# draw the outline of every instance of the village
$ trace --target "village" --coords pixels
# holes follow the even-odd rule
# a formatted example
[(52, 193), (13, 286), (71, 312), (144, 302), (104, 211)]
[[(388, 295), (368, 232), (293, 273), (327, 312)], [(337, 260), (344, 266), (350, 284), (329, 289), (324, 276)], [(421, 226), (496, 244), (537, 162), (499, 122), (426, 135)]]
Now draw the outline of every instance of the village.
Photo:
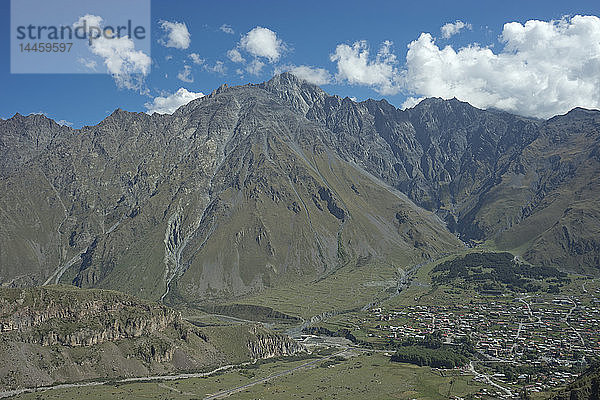
[(600, 353), (600, 310), (595, 299), (584, 303), (576, 296), (527, 295), (523, 294), (508, 298), (496, 297), (482, 298), (460, 305), (416, 305), (388, 309), (372, 308), (363, 325), (367, 330), (367, 336), (377, 340), (385, 340), (400, 343), (408, 339), (423, 339), (434, 332), (440, 333), (444, 344), (452, 345), (468, 337), (474, 344), (477, 357), (467, 366), (463, 367), (464, 373), (475, 373), (477, 380), (495, 382), (512, 388), (525, 388), (530, 392), (538, 392), (567, 384), (580, 374)]

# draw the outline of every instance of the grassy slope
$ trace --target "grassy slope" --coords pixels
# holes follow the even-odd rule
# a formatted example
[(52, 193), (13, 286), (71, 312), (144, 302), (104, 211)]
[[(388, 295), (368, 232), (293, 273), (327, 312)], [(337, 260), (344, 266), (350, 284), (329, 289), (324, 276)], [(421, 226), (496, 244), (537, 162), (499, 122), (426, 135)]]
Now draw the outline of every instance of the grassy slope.
[[(173, 301), (192, 302), (232, 298), (231, 286), (240, 294), (260, 299), (273, 293), (290, 291), (308, 294), (313, 283), (326, 276), (331, 278), (323, 289), (317, 289), (324, 297), (311, 299), (325, 303), (334, 296), (348, 297), (348, 291), (361, 290), (363, 280), (374, 280), (369, 276), (383, 273), (386, 279), (399, 267), (405, 267), (442, 252), (453, 252), (461, 249), (461, 243), (430, 213), (418, 208), (402, 195), (388, 188), (365, 173), (336, 158), (322, 154), (309, 161), (282, 151), (277, 154), (285, 159), (277, 161), (295, 170), (291, 175), (300, 177), (295, 184), (285, 174), (284, 167), (276, 168), (260, 156), (260, 149), (256, 149), (258, 160), (256, 170), (241, 171), (241, 175), (255, 176), (257, 183), (248, 178), (246, 186), (240, 191), (229, 189), (220, 194), (218, 205), (206, 219), (215, 222), (208, 240), (203, 243), (204, 234), (189, 244), (186, 250), (192, 257), (190, 265), (181, 278), (172, 284)], [(345, 210), (347, 216), (344, 222), (334, 217), (327, 209), (327, 203), (319, 198), (318, 190), (323, 187), (329, 188), (338, 206)], [(374, 271), (354, 271), (353, 266), (366, 257)], [(275, 294), (276, 297), (288, 297), (287, 303), (299, 303), (293, 296)], [(263, 178), (268, 175), (268, 187), (262, 186)], [(306, 315), (312, 312), (295, 311), (295, 315)], [(396, 213), (401, 214), (404, 219), (399, 224)], [(328, 310), (325, 304), (319, 312)], [(229, 282), (229, 287), (223, 286), (222, 282)], [(343, 269), (342, 275), (333, 272)], [(368, 296), (359, 296), (361, 301)], [(291, 309), (278, 309), (285, 312)]]
[[(0, 234), (0, 281), (6, 283), (13, 276), (16, 284), (31, 284), (44, 279), (51, 274), (51, 266), (58, 266), (62, 250), (65, 258), (74, 256), (67, 253), (67, 249), (61, 248), (59, 241), (60, 236), (57, 230), (65, 216), (62, 206), (56, 194), (49, 185), (43, 174), (35, 170), (26, 170), (20, 176), (0, 181), (0, 190), (3, 194), (0, 198), (0, 223), (3, 228)], [(40, 182), (36, 189), (35, 195), (27, 196), (15, 189), (12, 181), (17, 180)]]

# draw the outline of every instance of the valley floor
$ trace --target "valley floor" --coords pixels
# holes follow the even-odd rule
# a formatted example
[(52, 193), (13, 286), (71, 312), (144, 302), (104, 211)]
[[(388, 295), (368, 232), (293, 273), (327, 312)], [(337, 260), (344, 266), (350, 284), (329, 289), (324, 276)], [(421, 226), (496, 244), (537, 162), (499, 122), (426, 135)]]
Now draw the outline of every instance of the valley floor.
[[(291, 335), (310, 349), (311, 353), (241, 364), (210, 373), (142, 378), (77, 384), (15, 395), (15, 399), (258, 399), (366, 399), (481, 399), (518, 398), (525, 388), (536, 398), (551, 398), (553, 391), (573, 380), (586, 366), (577, 365), (586, 360), (592, 361), (599, 356), (600, 280), (588, 276), (572, 275), (560, 285), (559, 293), (549, 292), (545, 279), (537, 280), (538, 289), (527, 293), (505, 288), (497, 294), (483, 293), (476, 284), (467, 281), (457, 285), (435, 284), (432, 278), (435, 267), (453, 256), (449, 256), (412, 266), (401, 267), (382, 263), (347, 266), (320, 280), (265, 291), (261, 296), (248, 297), (212, 310), (185, 309), (184, 318), (196, 325), (207, 329), (255, 324), (258, 318), (268, 328)], [(391, 356), (403, 347), (427, 350), (421, 340), (435, 332), (439, 333), (446, 349), (460, 345), (462, 338), (472, 338), (473, 351), (461, 368), (439, 369), (391, 361)]]
[(446, 371), (389, 362), (389, 357), (381, 353), (350, 350), (328, 356), (293, 361), (279, 360), (238, 369), (209, 377), (150, 382), (115, 383), (98, 386), (57, 389), (19, 395), (13, 399), (81, 399), (213, 399), (226, 398), (237, 399), (298, 399), (302, 398), (323, 399), (446, 399), (456, 396), (462, 397), (490, 390), (487, 385), (476, 382), (468, 372)]

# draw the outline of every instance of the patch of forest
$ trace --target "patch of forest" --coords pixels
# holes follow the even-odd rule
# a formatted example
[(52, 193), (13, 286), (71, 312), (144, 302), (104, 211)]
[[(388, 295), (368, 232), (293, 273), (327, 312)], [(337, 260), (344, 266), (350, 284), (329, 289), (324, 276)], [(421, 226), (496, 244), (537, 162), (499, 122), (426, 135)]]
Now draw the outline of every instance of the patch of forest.
[(464, 256), (447, 261), (436, 266), (432, 271), (431, 275), (433, 283), (438, 285), (455, 283), (459, 281), (469, 284), (478, 290), (485, 293), (496, 294), (505, 290), (510, 290), (518, 292), (536, 292), (542, 290), (552, 293), (560, 293), (560, 287), (569, 282), (567, 274), (551, 266), (531, 265), (517, 261), (511, 253), (505, 252), (498, 253), (488, 252), (486, 253), (470, 253)]

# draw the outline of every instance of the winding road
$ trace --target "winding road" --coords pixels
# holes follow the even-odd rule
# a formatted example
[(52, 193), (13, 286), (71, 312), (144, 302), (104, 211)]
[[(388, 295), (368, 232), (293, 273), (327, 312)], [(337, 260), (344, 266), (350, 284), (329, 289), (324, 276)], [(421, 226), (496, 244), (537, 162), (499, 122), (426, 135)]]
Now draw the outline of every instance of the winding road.
[(581, 342), (581, 343), (584, 348), (588, 348), (587, 347), (583, 338), (577, 329), (574, 328), (568, 321), (571, 316), (573, 312), (577, 307), (577, 303), (572, 299), (568, 297), (568, 301), (570, 301), (573, 305), (573, 306), (569, 311), (563, 320), (568, 327), (575, 333)]
[(226, 365), (207, 372), (167, 375), (147, 376), (127, 378), (114, 381), (98, 381), (82, 383), (72, 383), (38, 387), (18, 389), (0, 392), (0, 398), (5, 398), (14, 396), (25, 393), (41, 392), (51, 390), (73, 388), (80, 388), (104, 385), (110, 383), (128, 383), (144, 381), (167, 381), (194, 378), (201, 378), (209, 376), (219, 372), (252, 364), (251, 362), (244, 362), (246, 363)]
[(476, 377), (484, 379), (486, 382), (488, 384), (503, 391), (504, 392), (508, 395), (512, 397), (513, 395), (512, 391), (496, 383), (487, 375), (477, 372), (474, 367), (472, 360), (469, 364), (469, 369)]
[[(111, 383), (129, 383), (147, 381), (170, 381), (184, 379), (207, 377), (219, 372), (245, 366), (252, 364), (252, 361), (239, 364), (232, 364), (223, 366), (207, 372), (166, 375), (148, 376), (127, 378), (114, 381), (100, 381), (81, 383), (58, 384), (57, 385), (18, 389), (0, 392), (0, 398), (5, 398), (27, 393), (43, 392), (50, 390), (88, 387), (99, 386)], [(325, 360), (341, 355), (348, 350), (343, 348), (343, 350), (302, 364), (298, 366), (285, 370), (261, 379), (250, 382), (244, 385), (218, 392), (207, 396), (205, 399), (219, 399), (261, 383), (269, 381), (282, 376), (287, 375), (301, 369), (307, 368)], [(162, 382), (158, 385), (166, 389), (178, 391), (178, 389), (173, 388)], [(187, 395), (189, 393), (181, 393)]]

